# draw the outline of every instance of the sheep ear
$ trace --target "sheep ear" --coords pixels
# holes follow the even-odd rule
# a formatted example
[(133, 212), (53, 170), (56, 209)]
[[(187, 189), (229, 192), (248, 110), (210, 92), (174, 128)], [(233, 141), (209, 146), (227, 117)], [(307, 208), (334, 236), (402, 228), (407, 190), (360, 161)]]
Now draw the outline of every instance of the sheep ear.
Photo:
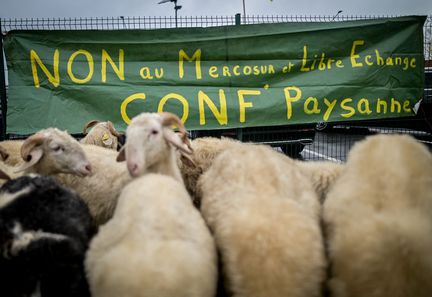
[(188, 154), (183, 154), (185, 153), (180, 152), (180, 159), (183, 164), (191, 168), (197, 167), (196, 163), (193, 160)]
[(40, 147), (36, 147), (30, 152), (24, 160), (26, 160), (15, 172), (17, 173), (25, 170), (33, 166), (39, 162), (43, 155), (43, 149)]
[(113, 142), (113, 137), (112, 137), (107, 133), (105, 132), (102, 137), (102, 141), (104, 145), (109, 146), (111, 146)]
[(39, 146), (45, 141), (46, 137), (46, 135), (40, 133), (36, 133), (25, 140), (21, 147), (21, 156), (24, 160), (25, 161), (29, 161), (32, 159), (34, 159), (32, 155), (31, 154), (37, 146)]
[(120, 137), (120, 136), (119, 132), (115, 129), (111, 121), (107, 121), (107, 126), (112, 135), (117, 136), (115, 137)]
[(188, 138), (188, 133), (186, 129), (180, 119), (175, 114), (167, 112), (162, 112), (158, 114), (161, 116), (163, 126), (168, 126), (173, 125), (173, 124), (177, 126), (179, 130), (180, 138), (181, 139), (183, 143), (182, 147), (186, 146), (189, 151), (193, 151)]
[(2, 161), (8, 160), (6, 159), (10, 156), (9, 155), (6, 150), (7, 149), (4, 149), (1, 145), (0, 148), (0, 157)]
[(117, 156), (116, 161), (118, 162), (122, 162), (126, 160), (125, 153), (125, 146), (123, 146), (120, 150)]
[(2, 170), (0, 170), (0, 179), (9, 180), (11, 179), (9, 175), (7, 174)]
[(180, 135), (169, 129), (164, 129), (163, 132), (164, 138), (171, 144), (178, 149), (179, 149), (182, 154), (192, 154), (193, 152), (192, 147), (191, 149), (190, 145), (185, 144)]
[(185, 132), (185, 128), (183, 124), (180, 119), (175, 114), (168, 112), (160, 112), (159, 114), (162, 120), (162, 125), (166, 126), (175, 125), (180, 129), (178, 130), (184, 130)]
[(121, 133), (122, 134), (119, 134), (118, 140), (118, 144), (117, 151), (121, 151), (119, 150), (124, 146), (125, 140), (125, 134)]
[(36, 133), (25, 140), (21, 147), (21, 157), (25, 162), (22, 166), (18, 168), (16, 172), (22, 171), (36, 164), (42, 157), (44, 152), (40, 145), (45, 141), (46, 137), (44, 134)]
[(87, 134), (87, 129), (92, 127), (99, 123), (99, 121), (95, 120), (91, 120), (93, 121), (89, 121), (88, 124), (87, 122), (83, 129), (83, 134)]

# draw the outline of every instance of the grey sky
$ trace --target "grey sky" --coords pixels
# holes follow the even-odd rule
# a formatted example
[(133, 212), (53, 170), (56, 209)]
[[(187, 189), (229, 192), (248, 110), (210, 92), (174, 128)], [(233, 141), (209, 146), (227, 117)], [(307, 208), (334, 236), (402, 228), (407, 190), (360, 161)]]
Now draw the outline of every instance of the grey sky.
[[(0, 18), (43, 17), (68, 17), (133, 16), (169, 16), (174, 14), (173, 3), (156, 4), (161, 0), (37, 0), (0, 0)], [(342, 10), (344, 15), (398, 15), (425, 14), (432, 15), (432, 0), (364, 0), (360, 1), (344, 0), (331, 0), (327, 1), (317, 0), (245, 0), (246, 11), (247, 15), (334, 15), (338, 10)], [(242, 0), (178, 0), (178, 4), (183, 6), (179, 12), (179, 16), (222, 15), (232, 15), (243, 12)]]

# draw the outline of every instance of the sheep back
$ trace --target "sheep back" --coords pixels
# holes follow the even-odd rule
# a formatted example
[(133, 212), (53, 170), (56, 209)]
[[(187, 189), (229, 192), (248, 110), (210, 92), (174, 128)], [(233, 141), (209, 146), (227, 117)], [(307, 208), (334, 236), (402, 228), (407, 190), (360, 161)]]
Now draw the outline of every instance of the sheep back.
[(310, 181), (297, 167), (294, 161), (266, 146), (244, 146), (229, 149), (219, 155), (197, 183), (202, 195), (202, 213), (214, 234), (216, 243), (222, 258), (222, 264), (228, 289), (235, 296), (261, 297), (282, 296), (319, 296), (324, 276), (325, 263), (322, 238), (319, 226), (320, 204)]
[(113, 218), (106, 224), (101, 227), (99, 233), (92, 242), (86, 260), (86, 265), (92, 294), (96, 297), (125, 296), (155, 296), (198, 297), (213, 296), (215, 291), (216, 277), (216, 259), (214, 242), (201, 216), (193, 206), (190, 198), (183, 185), (170, 177), (157, 174), (149, 174), (134, 180), (123, 189)]
[(324, 205), (324, 221), (327, 233), (332, 275), (328, 284), (334, 297), (346, 296), (355, 297), (366, 296), (390, 296), (394, 297), (411, 296), (421, 297), (432, 296), (432, 284), (429, 279), (432, 274), (432, 196), (432, 157), (428, 149), (410, 137), (398, 135), (381, 135), (370, 137), (354, 146), (349, 155), (345, 170), (335, 183), (328, 195)]
[(321, 202), (323, 203), (328, 192), (336, 180), (342, 173), (344, 168), (344, 164), (327, 161), (296, 161), (298, 166), (311, 180), (315, 189), (315, 190), (319, 197)]

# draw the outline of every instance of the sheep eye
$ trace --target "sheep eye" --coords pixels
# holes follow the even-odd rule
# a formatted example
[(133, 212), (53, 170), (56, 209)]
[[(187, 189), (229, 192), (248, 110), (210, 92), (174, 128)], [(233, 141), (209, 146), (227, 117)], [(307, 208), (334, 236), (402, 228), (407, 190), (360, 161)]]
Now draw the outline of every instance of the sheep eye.
[(63, 148), (60, 146), (55, 146), (51, 149), (56, 152), (63, 151)]
[(157, 135), (159, 132), (157, 130), (153, 129), (151, 131), (152, 136), (153, 135)]

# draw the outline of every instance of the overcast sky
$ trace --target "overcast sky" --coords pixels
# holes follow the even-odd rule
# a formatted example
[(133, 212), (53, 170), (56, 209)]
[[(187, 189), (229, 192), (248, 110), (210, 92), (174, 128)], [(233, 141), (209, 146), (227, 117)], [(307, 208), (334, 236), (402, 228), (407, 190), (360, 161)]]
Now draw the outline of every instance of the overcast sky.
[[(173, 3), (156, 4), (161, 0), (38, 0), (0, 0), (0, 18), (63, 17), (140, 16), (168, 16), (174, 14)], [(251, 15), (335, 15), (339, 9), (345, 15), (432, 15), (432, 0), (363, 0), (359, 1), (347, 0), (254, 0), (245, 0), (246, 14)], [(178, 5), (182, 6), (178, 16), (223, 15), (232, 15), (243, 12), (243, 0), (178, 0)]]

